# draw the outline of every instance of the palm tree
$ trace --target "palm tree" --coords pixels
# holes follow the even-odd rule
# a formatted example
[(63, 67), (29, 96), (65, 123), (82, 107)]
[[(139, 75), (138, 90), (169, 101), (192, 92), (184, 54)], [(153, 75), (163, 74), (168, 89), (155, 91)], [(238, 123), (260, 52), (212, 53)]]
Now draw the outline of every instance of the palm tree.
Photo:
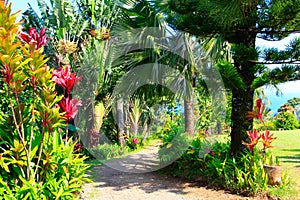
[[(100, 94), (104, 87), (110, 84), (111, 78), (110, 74), (114, 53), (111, 47), (111, 32), (119, 11), (119, 9), (113, 1), (84, 0), (77, 1), (74, 5), (68, 0), (50, 0), (50, 5), (48, 5), (42, 0), (38, 0), (39, 8), (41, 12), (41, 18), (39, 18), (35, 11), (31, 8), (24, 13), (24, 18), (28, 26), (33, 26), (46, 27), (48, 34), (51, 38), (50, 42), (46, 49), (46, 53), (54, 59), (50, 60), (49, 65), (55, 68), (66, 65), (71, 65), (78, 75), (82, 77), (81, 83), (78, 87), (74, 88), (73, 95), (81, 96), (82, 105), (80, 115), (77, 117), (76, 124), (82, 128), (86, 134), (80, 139), (85, 140), (85, 144), (89, 144), (94, 139), (90, 133), (98, 133), (101, 122), (103, 117), (109, 113), (109, 105), (103, 109), (104, 102), (101, 101), (105, 98)], [(96, 98), (99, 102), (95, 102)], [(98, 115), (98, 119), (94, 118)]]

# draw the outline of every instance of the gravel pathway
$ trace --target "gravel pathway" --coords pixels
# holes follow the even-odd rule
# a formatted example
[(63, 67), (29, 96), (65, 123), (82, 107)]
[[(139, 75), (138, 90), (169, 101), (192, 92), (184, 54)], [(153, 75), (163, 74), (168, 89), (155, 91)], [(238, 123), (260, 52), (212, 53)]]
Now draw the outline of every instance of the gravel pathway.
[(239, 200), (246, 199), (251, 200), (254, 198), (248, 198), (230, 194), (222, 190), (217, 191), (201, 186), (196, 182), (188, 182), (178, 179), (167, 177), (165, 177), (154, 172), (148, 172), (154, 169), (158, 162), (157, 156), (158, 146), (145, 149), (137, 154), (131, 155), (121, 159), (109, 161), (104, 165), (94, 167), (89, 174), (91, 179), (93, 180), (93, 183), (86, 183), (83, 188), (82, 199), (87, 200), (166, 200)]

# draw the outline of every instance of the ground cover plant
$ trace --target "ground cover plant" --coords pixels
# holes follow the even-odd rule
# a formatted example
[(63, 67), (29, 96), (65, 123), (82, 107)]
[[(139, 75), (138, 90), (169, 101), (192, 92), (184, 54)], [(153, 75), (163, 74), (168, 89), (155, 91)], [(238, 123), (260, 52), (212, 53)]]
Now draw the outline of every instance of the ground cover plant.
[[(267, 185), (269, 178), (265, 170), (265, 165), (279, 165), (279, 157), (270, 150), (273, 148), (273, 142), (278, 140), (275, 134), (273, 134), (267, 129), (262, 131), (252, 130), (247, 132), (249, 137), (249, 143), (243, 142), (248, 148), (245, 152), (238, 155), (234, 155), (230, 148), (230, 141), (228, 135), (211, 135), (206, 131), (199, 131), (196, 137), (193, 137), (189, 147), (181, 157), (162, 171), (170, 175), (182, 177), (186, 177), (199, 180), (199, 179), (207, 184), (224, 188), (236, 193), (243, 194), (248, 196), (255, 195), (269, 191), (270, 194), (279, 196), (281, 198), (294, 198), (297, 194), (292, 182), (285, 172), (282, 174), (282, 182), (279, 187)], [(180, 124), (169, 123), (162, 132), (170, 132), (173, 134), (164, 134), (162, 138), (163, 143), (162, 147), (167, 147), (172, 148), (172, 139), (178, 134), (180, 134)], [(263, 123), (263, 118), (264, 106), (261, 99), (258, 99), (254, 110), (248, 112), (248, 117), (258, 118)], [(163, 155), (163, 150), (161, 147), (159, 155), (162, 162), (166, 161), (166, 156)], [(179, 144), (187, 142), (179, 137)]]

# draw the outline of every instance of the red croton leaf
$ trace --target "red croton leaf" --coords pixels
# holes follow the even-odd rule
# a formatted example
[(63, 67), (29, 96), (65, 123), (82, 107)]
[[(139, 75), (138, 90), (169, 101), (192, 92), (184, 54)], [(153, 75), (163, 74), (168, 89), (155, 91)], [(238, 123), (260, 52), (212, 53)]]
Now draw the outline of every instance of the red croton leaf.
[(251, 119), (255, 118), (259, 119), (262, 123), (264, 123), (263, 116), (262, 116), (265, 109), (265, 105), (263, 104), (262, 99), (261, 100), (260, 98), (256, 100), (256, 103), (254, 111), (248, 111), (248, 113), (246, 117), (247, 119)]
[(273, 133), (272, 135), (269, 130), (267, 130), (261, 135), (263, 136), (261, 136), (264, 148), (273, 148), (273, 146), (271, 146), (271, 142), (273, 142), (276, 138), (277, 137), (273, 137)]
[(61, 112), (64, 112), (64, 120), (68, 122), (69, 122), (73, 119), (74, 119), (78, 111), (78, 108), (82, 105), (80, 101), (79, 101), (75, 98), (71, 99), (70, 97), (63, 97), (63, 98), (58, 104), (60, 107)]
[(83, 77), (80, 77), (76, 76), (76, 72), (72, 73), (71, 72), (71, 66), (69, 65), (66, 66), (53, 71), (53, 78), (54, 82), (63, 87), (64, 88), (67, 95), (71, 95), (70, 94), (73, 88), (82, 78)]
[(22, 41), (31, 45), (34, 45), (35, 43), (35, 49), (37, 49), (41, 48), (41, 47), (46, 45), (48, 41), (46, 34), (46, 29), (44, 28), (41, 29), (39, 33), (38, 32), (34, 27), (30, 28), (29, 27), (28, 33), (24, 32), (20, 32), (19, 35), (19, 39)]
[(249, 147), (251, 151), (253, 151), (255, 146), (256, 146), (261, 136), (260, 133), (260, 131), (259, 131), (255, 129), (254, 128), (253, 132), (251, 131), (247, 131), (247, 133), (250, 139), (250, 143), (247, 143), (243, 142), (243, 144)]

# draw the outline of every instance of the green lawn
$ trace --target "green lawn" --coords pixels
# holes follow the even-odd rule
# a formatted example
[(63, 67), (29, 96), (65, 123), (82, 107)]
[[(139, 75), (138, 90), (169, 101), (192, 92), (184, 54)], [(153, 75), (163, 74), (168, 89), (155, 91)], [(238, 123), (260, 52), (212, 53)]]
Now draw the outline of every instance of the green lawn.
[(284, 170), (292, 180), (296, 182), (296, 185), (298, 189), (299, 192), (300, 190), (300, 130), (294, 130), (292, 131), (272, 131), (277, 139), (272, 143), (274, 147), (272, 151), (280, 161), (280, 164), (283, 166)]
[[(282, 165), (291, 172), (295, 170), (299, 172), (300, 170), (300, 130), (295, 130), (293, 131), (272, 131), (277, 138), (273, 143), (272, 143), (274, 147), (272, 150), (275, 155), (279, 158)], [(293, 174), (293, 176), (297, 176), (297, 177), (300, 182), (300, 175), (298, 172), (297, 174)]]
[[(277, 139), (271, 144), (275, 147), (270, 149), (277, 158), (279, 159), (280, 163), (283, 167), (283, 172), (295, 183), (296, 189), (288, 188), (270, 188), (270, 193), (275, 195), (280, 196), (281, 199), (285, 200), (289, 200), (300, 199), (300, 192), (300, 130), (294, 130), (292, 131), (271, 131)], [(228, 135), (220, 135), (218, 141), (225, 141), (228, 139)], [(262, 148), (261, 140), (258, 145), (258, 148)], [(298, 190), (298, 196), (296, 190)]]

